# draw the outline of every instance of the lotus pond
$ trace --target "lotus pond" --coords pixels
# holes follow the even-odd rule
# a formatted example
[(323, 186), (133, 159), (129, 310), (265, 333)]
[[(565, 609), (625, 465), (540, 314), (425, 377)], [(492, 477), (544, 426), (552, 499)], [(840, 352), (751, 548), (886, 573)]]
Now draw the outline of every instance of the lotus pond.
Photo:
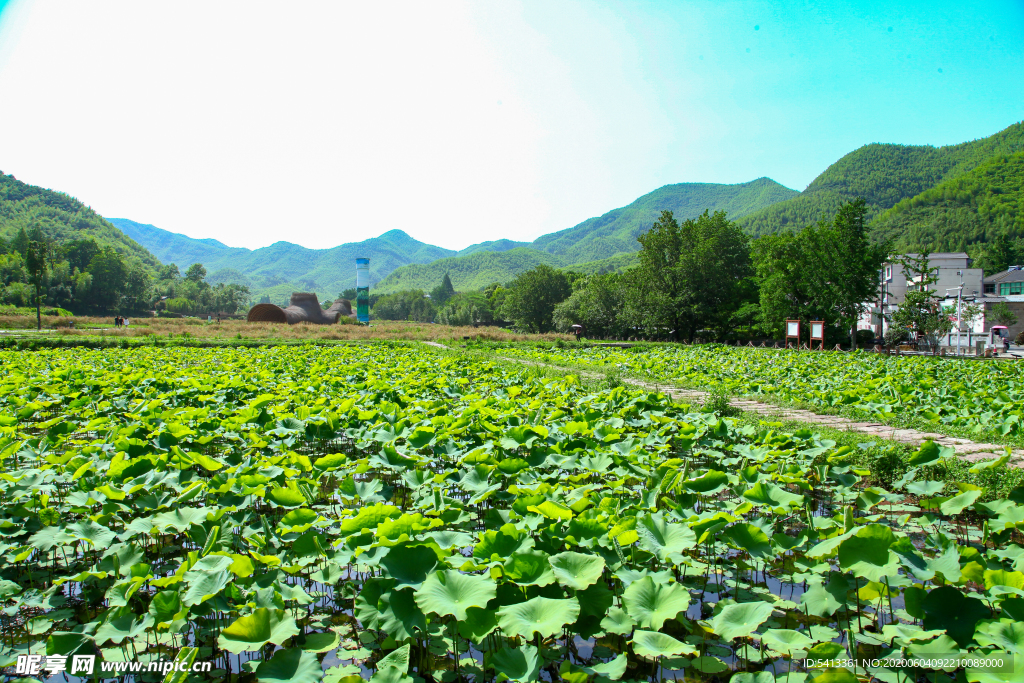
[(578, 365), (625, 372), (641, 378), (699, 388), (719, 385), (730, 393), (831, 408), (847, 408), (861, 416), (877, 418), (904, 414), (930, 422), (937, 428), (948, 426), (983, 433), (1017, 437), (1024, 434), (1024, 362), (885, 355), (861, 351), (852, 353), (781, 350), (717, 345), (667, 346), (641, 345), (629, 348), (603, 347), (574, 347), (570, 344), (562, 348), (524, 345), (500, 346), (500, 354), (549, 363)]
[(414, 346), (382, 344), (324, 348), (74, 350), (0, 353), (0, 506), (0, 658), (10, 667), (19, 654), (96, 654), (104, 661), (213, 661), (214, 671), (194, 680), (412, 683), (416, 681), (733, 681), (737, 683), (883, 681), (1008, 681), (1019, 675), (935, 666), (805, 668), (804, 659), (978, 655), (1024, 648), (1024, 489), (998, 500), (976, 486), (938, 480), (934, 470), (946, 453), (927, 443), (911, 458), (912, 469), (888, 491), (877, 486), (851, 450), (807, 432), (783, 433), (771, 425), (738, 427), (736, 423), (642, 390), (588, 388), (572, 377), (552, 377)]

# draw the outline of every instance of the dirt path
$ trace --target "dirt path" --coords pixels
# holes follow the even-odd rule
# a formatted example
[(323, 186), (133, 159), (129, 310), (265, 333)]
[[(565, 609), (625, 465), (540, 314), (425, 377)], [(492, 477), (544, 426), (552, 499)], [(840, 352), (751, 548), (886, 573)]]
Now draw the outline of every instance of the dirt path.
[[(976, 442), (966, 439), (912, 429), (903, 429), (875, 422), (859, 422), (840, 416), (819, 414), (809, 411), (782, 407), (753, 400), (736, 398), (730, 401), (730, 405), (739, 410), (781, 420), (793, 420), (848, 431), (855, 431), (870, 437), (884, 439), (916, 446), (930, 439), (942, 446), (952, 447), (960, 458), (970, 462), (1001, 457), (1005, 451), (1002, 445)], [(623, 383), (663, 393), (678, 400), (702, 403), (708, 392), (697, 390), (681, 389), (670, 384), (652, 383), (634, 379), (622, 378)], [(498, 357), (512, 363), (549, 367), (593, 378), (601, 378), (600, 374), (515, 358)], [(1024, 450), (1014, 449), (1011, 466), (1024, 467)], [(424, 342), (429, 345), (444, 349), (450, 348), (435, 342)]]

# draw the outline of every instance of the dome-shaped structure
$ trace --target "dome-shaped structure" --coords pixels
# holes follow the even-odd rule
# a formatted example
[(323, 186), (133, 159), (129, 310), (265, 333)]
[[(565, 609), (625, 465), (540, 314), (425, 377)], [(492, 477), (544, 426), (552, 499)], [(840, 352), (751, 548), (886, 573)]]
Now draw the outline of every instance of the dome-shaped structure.
[(247, 322), (262, 322), (285, 323), (288, 321), (283, 309), (276, 305), (269, 303), (260, 303), (251, 308), (247, 316)]
[(282, 308), (273, 304), (266, 303), (258, 304), (250, 310), (247, 318), (248, 322), (272, 322), (294, 324), (302, 322), (327, 325), (336, 323), (341, 316), (354, 317), (351, 307), (351, 303), (343, 299), (339, 299), (327, 310), (322, 309), (316, 293), (296, 292), (291, 295), (290, 304), (287, 308)]

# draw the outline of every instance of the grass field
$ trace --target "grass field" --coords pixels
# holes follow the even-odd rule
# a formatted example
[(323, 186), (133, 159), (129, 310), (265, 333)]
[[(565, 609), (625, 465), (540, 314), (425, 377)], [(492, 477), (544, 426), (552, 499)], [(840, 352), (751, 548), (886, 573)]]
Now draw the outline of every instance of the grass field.
[[(1024, 488), (988, 488), (1006, 468), (998, 461), (951, 469), (933, 444), (909, 454), (837, 441), (819, 433), (713, 414), (648, 392), (583, 383), (574, 377), (411, 344), (375, 343), (325, 346), (203, 349), (182, 347), (0, 351), (0, 455), (6, 467), (0, 478), (0, 593), (8, 616), (0, 624), (5, 662), (23, 653), (99, 655), (102, 661), (213, 661), (216, 670), (192, 680), (327, 681), (571, 681), (643, 680), (856, 682), (853, 667), (807, 670), (803, 659), (981, 655), (1018, 650), (1024, 610), (1021, 535)], [(885, 680), (954, 680), (922, 663), (901, 671), (877, 666), (855, 672)], [(967, 681), (1000, 680), (966, 667)]]

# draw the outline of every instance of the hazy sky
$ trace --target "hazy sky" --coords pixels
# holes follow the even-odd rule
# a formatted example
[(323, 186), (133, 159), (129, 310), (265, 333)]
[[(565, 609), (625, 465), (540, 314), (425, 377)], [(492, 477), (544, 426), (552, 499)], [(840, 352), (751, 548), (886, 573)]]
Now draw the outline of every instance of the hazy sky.
[(665, 184), (692, 181), (735, 183), (767, 176), (799, 191), (841, 155), (871, 141), (944, 145), (989, 135), (1024, 118), (1024, 2), (677, 2), (534, 0), (285, 3), (50, 0), (0, 0), (0, 169), (30, 183), (69, 192), (107, 217), (124, 217), (185, 234), (253, 248), (284, 240), (324, 248), (401, 228), (418, 239), (454, 249), (497, 237), (528, 240), (606, 212)]

